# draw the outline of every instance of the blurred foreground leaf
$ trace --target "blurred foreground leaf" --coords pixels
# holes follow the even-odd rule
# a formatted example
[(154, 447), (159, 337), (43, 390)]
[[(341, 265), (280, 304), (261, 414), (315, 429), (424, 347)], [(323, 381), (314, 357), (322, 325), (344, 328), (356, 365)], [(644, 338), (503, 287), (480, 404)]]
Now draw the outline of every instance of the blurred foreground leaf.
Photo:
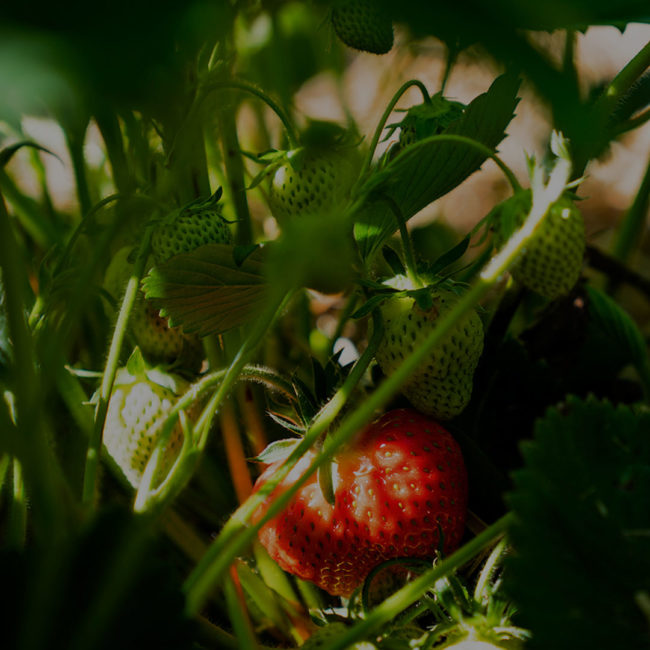
[(8, 648), (57, 648), (93, 650), (138, 649), (151, 647), (181, 650), (192, 647), (193, 623), (183, 615), (184, 604), (179, 580), (159, 547), (155, 545), (147, 523), (122, 510), (110, 509), (103, 512), (78, 536), (44, 547), (34, 546), (23, 553), (7, 552), (0, 553), (0, 565), (5, 593), (12, 596), (5, 600), (1, 615), (3, 640), (2, 646)]
[(522, 446), (526, 465), (514, 475), (515, 489), (508, 499), (517, 518), (510, 534), (515, 553), (508, 563), (507, 588), (518, 607), (521, 618), (518, 622), (532, 631), (533, 638), (528, 647), (561, 649), (590, 648), (647, 648), (649, 639), (647, 602), (650, 595), (650, 413), (635, 414), (631, 409), (589, 399), (585, 402), (571, 397), (564, 408), (551, 410), (537, 424), (534, 440)]

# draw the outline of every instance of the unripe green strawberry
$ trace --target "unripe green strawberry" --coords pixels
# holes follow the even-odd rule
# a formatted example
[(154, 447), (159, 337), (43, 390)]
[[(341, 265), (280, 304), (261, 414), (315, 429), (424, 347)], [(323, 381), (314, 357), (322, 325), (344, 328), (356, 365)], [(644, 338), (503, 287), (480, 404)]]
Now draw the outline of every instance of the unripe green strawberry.
[[(552, 205), (530, 240), (522, 254), (511, 268), (512, 277), (530, 289), (551, 300), (568, 293), (576, 284), (580, 276), (585, 249), (585, 230), (582, 215), (572, 199), (564, 195)], [(514, 228), (522, 225), (530, 207), (530, 193), (525, 192), (510, 199), (502, 205), (497, 217), (497, 223), (495, 243), (498, 249), (504, 244)]]
[(169, 215), (156, 227), (152, 235), (152, 251), (156, 264), (160, 264), (178, 254), (190, 252), (199, 247), (208, 244), (233, 244), (233, 237), (228, 224), (221, 213), (221, 208), (218, 202), (221, 195), (220, 189), (215, 195), (206, 201), (191, 203), (180, 210)]
[[(144, 470), (159, 437), (164, 419), (180, 395), (185, 392), (189, 385), (185, 380), (178, 376), (145, 366), (141, 361), (134, 370), (133, 358), (139, 353), (135, 352), (128, 365), (118, 371), (108, 406), (103, 436), (103, 443), (108, 453), (115, 462), (131, 485), (136, 489), (142, 478)], [(180, 452), (183, 442), (183, 434), (180, 424), (177, 424), (162, 455), (158, 474), (155, 478), (155, 482), (159, 482), (166, 476)]]
[[(167, 318), (160, 315), (159, 310), (146, 300), (142, 291), (138, 291), (129, 322), (129, 329), (137, 345), (147, 359), (158, 362), (170, 363), (181, 362), (189, 368), (199, 367), (203, 356), (201, 340), (194, 334), (185, 334), (180, 327), (169, 327)], [(123, 247), (114, 256), (107, 269), (104, 280), (104, 289), (119, 303), (124, 292), (126, 284), (133, 270), (133, 265), (129, 260), (132, 247)]]
[[(465, 408), (471, 397), (474, 373), (483, 348), (483, 327), (478, 314), (474, 311), (462, 321), (433, 349), (401, 388), (402, 393), (419, 412), (444, 420), (456, 416)], [(433, 286), (430, 290), (433, 304), (429, 310), (421, 309), (413, 297), (396, 295), (387, 299), (380, 307), (384, 322), (384, 337), (375, 357), (384, 374), (389, 375), (397, 369), (405, 358), (421, 345), (435, 327), (438, 319), (444, 317), (453, 309), (459, 298), (453, 291)], [(401, 275), (386, 284), (403, 289), (407, 288)]]
[(392, 48), (394, 40), (392, 21), (373, 0), (338, 0), (332, 9), (331, 20), (335, 32), (342, 42), (352, 48), (376, 54), (385, 54)]
[(359, 168), (357, 151), (348, 147), (342, 148), (306, 147), (293, 152), (289, 152), (286, 161), (273, 171), (269, 192), (269, 206), (274, 217), (281, 223), (293, 218), (307, 215), (324, 214), (332, 211), (345, 202), (353, 185), (357, 178)]
[(461, 103), (444, 98), (441, 94), (437, 93), (431, 97), (429, 102), (425, 102), (410, 108), (400, 123), (399, 146), (402, 149), (416, 142), (441, 133), (453, 122), (459, 118), (463, 113), (465, 106)]

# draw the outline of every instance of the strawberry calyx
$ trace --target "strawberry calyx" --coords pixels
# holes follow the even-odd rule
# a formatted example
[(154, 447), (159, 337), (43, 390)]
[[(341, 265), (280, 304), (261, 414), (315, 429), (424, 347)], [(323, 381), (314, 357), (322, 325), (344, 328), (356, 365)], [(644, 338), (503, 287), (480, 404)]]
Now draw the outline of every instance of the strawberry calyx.
[(406, 110), (406, 114), (400, 122), (387, 125), (388, 132), (386, 138), (390, 138), (396, 130), (400, 128), (399, 147), (403, 148), (413, 143), (444, 132), (450, 125), (462, 116), (466, 107), (463, 103), (446, 98), (439, 92), (430, 97), (428, 101), (413, 106)]

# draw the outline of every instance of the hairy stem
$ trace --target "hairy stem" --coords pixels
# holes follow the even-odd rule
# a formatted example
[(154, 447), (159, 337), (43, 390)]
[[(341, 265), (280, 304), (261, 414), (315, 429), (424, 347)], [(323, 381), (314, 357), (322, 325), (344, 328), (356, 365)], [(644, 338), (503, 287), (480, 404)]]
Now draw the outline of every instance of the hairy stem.
[(97, 469), (99, 462), (103, 430), (110, 397), (118, 366), (123, 343), (126, 335), (129, 318), (139, 290), (139, 283), (144, 271), (149, 252), (151, 235), (151, 229), (147, 227), (142, 240), (132, 274), (127, 283), (112, 338), (99, 392), (99, 400), (96, 408), (93, 431), (88, 445), (82, 493), (82, 502), (87, 505), (91, 505), (94, 499)]
[(369, 169), (376, 149), (387, 120), (397, 104), (406, 91), (415, 86), (421, 91), (425, 102), (430, 103), (431, 101), (428, 91), (422, 82), (418, 80), (409, 80), (400, 87), (391, 100), (384, 111), (376, 128), (367, 154), (362, 167), (360, 178), (363, 178)]

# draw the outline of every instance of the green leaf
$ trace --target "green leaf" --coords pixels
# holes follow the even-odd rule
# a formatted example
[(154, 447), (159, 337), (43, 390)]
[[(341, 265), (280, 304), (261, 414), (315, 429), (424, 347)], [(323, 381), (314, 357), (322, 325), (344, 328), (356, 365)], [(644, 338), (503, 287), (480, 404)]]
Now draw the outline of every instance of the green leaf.
[(375, 308), (379, 306), (395, 292), (388, 292), (383, 294), (373, 296), (367, 301), (356, 311), (352, 314), (351, 318), (355, 320), (361, 319), (371, 313)]
[(398, 255), (393, 249), (388, 246), (384, 246), (382, 249), (382, 254), (386, 262), (391, 269), (394, 275), (402, 275), (406, 273), (405, 267)]
[(529, 648), (553, 648), (557, 650), (580, 648), (642, 648), (648, 645), (648, 621), (638, 603), (650, 593), (650, 413), (636, 413), (627, 407), (616, 407), (592, 398), (586, 401), (571, 397), (564, 407), (551, 410), (537, 423), (534, 440), (522, 446), (525, 467), (514, 474), (515, 489), (508, 498), (516, 519), (509, 533), (514, 552), (506, 562), (506, 587), (518, 609), (520, 623), (532, 631)]
[(6, 165), (17, 151), (24, 147), (30, 147), (49, 154), (57, 158), (63, 165), (63, 162), (60, 157), (55, 154), (51, 151), (42, 146), (30, 141), (22, 141), (0, 150), (0, 168), (6, 167)]
[[(371, 195), (356, 216), (355, 234), (361, 254), (366, 258), (370, 257), (396, 229), (394, 216), (387, 202), (372, 197), (381, 194), (389, 196), (401, 209), (403, 216), (407, 220), (429, 204), (455, 188), (480, 167), (486, 159), (485, 155), (465, 144), (432, 140), (408, 147), (385, 167), (370, 178), (365, 188)], [(461, 118), (452, 123), (443, 133), (459, 135), (473, 139), (493, 150), (505, 136), (505, 129), (512, 118), (517, 104), (518, 79), (510, 75), (503, 75), (494, 81), (489, 90), (472, 101)]]
[(451, 249), (439, 257), (431, 266), (427, 271), (429, 274), (436, 275), (462, 257), (468, 248), (470, 241), (470, 237), (468, 234), (464, 239)]
[(290, 439), (284, 439), (271, 442), (254, 460), (264, 464), (271, 464), (286, 459), (300, 441), (300, 438), (292, 438)]
[(590, 286), (585, 289), (589, 300), (588, 309), (592, 324), (600, 328), (606, 336), (611, 339), (611, 343), (628, 362), (634, 365), (643, 383), (646, 397), (650, 397), (650, 365), (647, 348), (643, 337), (636, 324), (623, 308), (601, 291)]
[(239, 266), (234, 260), (232, 247), (220, 244), (208, 244), (189, 253), (178, 255), (151, 270), (143, 282), (146, 296), (169, 317), (171, 326), (182, 325), (185, 332), (195, 332), (202, 336), (214, 333), (221, 333), (245, 324), (254, 318), (265, 305), (268, 287), (265, 281), (263, 252), (259, 249), (251, 254)]

